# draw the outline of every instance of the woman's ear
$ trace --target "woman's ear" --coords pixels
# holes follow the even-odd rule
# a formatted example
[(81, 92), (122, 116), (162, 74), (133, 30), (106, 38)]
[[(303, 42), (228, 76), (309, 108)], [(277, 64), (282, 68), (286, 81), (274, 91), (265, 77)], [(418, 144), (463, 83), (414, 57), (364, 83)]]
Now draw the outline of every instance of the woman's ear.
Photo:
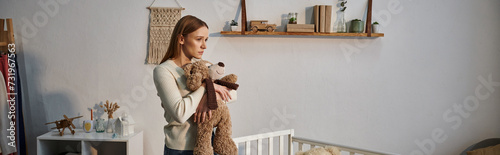
[(184, 37), (183, 35), (179, 35), (178, 39), (180, 40), (178, 40), (179, 44), (183, 45), (184, 43), (185, 38)]

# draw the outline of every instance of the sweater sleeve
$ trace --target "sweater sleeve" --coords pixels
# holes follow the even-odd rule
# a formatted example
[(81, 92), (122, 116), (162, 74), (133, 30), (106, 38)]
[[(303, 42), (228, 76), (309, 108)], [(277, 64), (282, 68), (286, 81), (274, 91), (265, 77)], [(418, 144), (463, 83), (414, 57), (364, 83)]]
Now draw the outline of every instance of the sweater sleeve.
[(230, 90), (229, 93), (231, 97), (231, 99), (227, 102), (225, 103), (231, 103), (237, 100), (237, 91), (235, 90)]
[(157, 66), (153, 72), (153, 76), (155, 85), (162, 103), (162, 107), (164, 108), (165, 112), (169, 114), (175, 121), (182, 123), (186, 122), (195, 112), (198, 105), (205, 92), (205, 88), (201, 87), (197, 90), (192, 92), (184, 97), (182, 96), (175, 79), (176, 79), (165, 67)]

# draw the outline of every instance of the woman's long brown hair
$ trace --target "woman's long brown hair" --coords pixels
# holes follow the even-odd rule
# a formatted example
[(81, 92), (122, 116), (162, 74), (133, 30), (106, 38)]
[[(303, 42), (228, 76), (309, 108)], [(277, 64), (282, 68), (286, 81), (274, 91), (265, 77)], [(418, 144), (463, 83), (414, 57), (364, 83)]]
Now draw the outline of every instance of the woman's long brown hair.
[(208, 25), (203, 21), (194, 16), (190, 15), (185, 15), (187, 16), (182, 17), (176, 24), (172, 33), (170, 40), (169, 46), (165, 55), (160, 63), (162, 63), (166, 61), (171, 58), (175, 58), (179, 56), (181, 51), (181, 46), (179, 42), (179, 39), (180, 35), (184, 36), (184, 37), (193, 32), (204, 26), (208, 28)]

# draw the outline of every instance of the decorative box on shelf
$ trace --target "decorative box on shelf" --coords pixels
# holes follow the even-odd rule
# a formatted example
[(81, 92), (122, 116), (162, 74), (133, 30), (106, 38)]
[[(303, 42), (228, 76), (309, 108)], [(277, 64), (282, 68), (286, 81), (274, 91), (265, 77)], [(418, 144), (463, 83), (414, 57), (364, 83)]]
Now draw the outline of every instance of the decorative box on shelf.
[(122, 136), (126, 136), (130, 135), (134, 133), (135, 122), (131, 116), (125, 115), (123, 116), (118, 118), (115, 123), (115, 129), (116, 133)]
[(287, 32), (314, 32), (315, 28), (314, 24), (287, 24)]

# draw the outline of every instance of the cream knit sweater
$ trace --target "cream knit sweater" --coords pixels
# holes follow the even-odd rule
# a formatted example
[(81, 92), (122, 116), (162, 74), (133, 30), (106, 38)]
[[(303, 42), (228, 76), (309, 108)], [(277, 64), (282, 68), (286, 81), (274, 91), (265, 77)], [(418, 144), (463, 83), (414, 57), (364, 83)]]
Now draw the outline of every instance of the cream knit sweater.
[[(154, 68), (153, 75), (155, 85), (162, 103), (161, 103), (164, 110), (164, 117), (168, 123), (168, 124), (164, 126), (165, 140), (165, 144), (168, 148), (178, 150), (194, 150), (197, 127), (196, 123), (194, 123), (191, 117), (195, 112), (198, 105), (202, 97), (206, 91), (204, 87), (200, 87), (198, 90), (191, 92), (187, 89), (186, 82), (186, 78), (184, 74), (184, 70), (178, 66), (171, 60), (167, 60)], [(236, 91), (232, 90), (230, 94), (233, 99), (229, 102), (236, 100)]]

